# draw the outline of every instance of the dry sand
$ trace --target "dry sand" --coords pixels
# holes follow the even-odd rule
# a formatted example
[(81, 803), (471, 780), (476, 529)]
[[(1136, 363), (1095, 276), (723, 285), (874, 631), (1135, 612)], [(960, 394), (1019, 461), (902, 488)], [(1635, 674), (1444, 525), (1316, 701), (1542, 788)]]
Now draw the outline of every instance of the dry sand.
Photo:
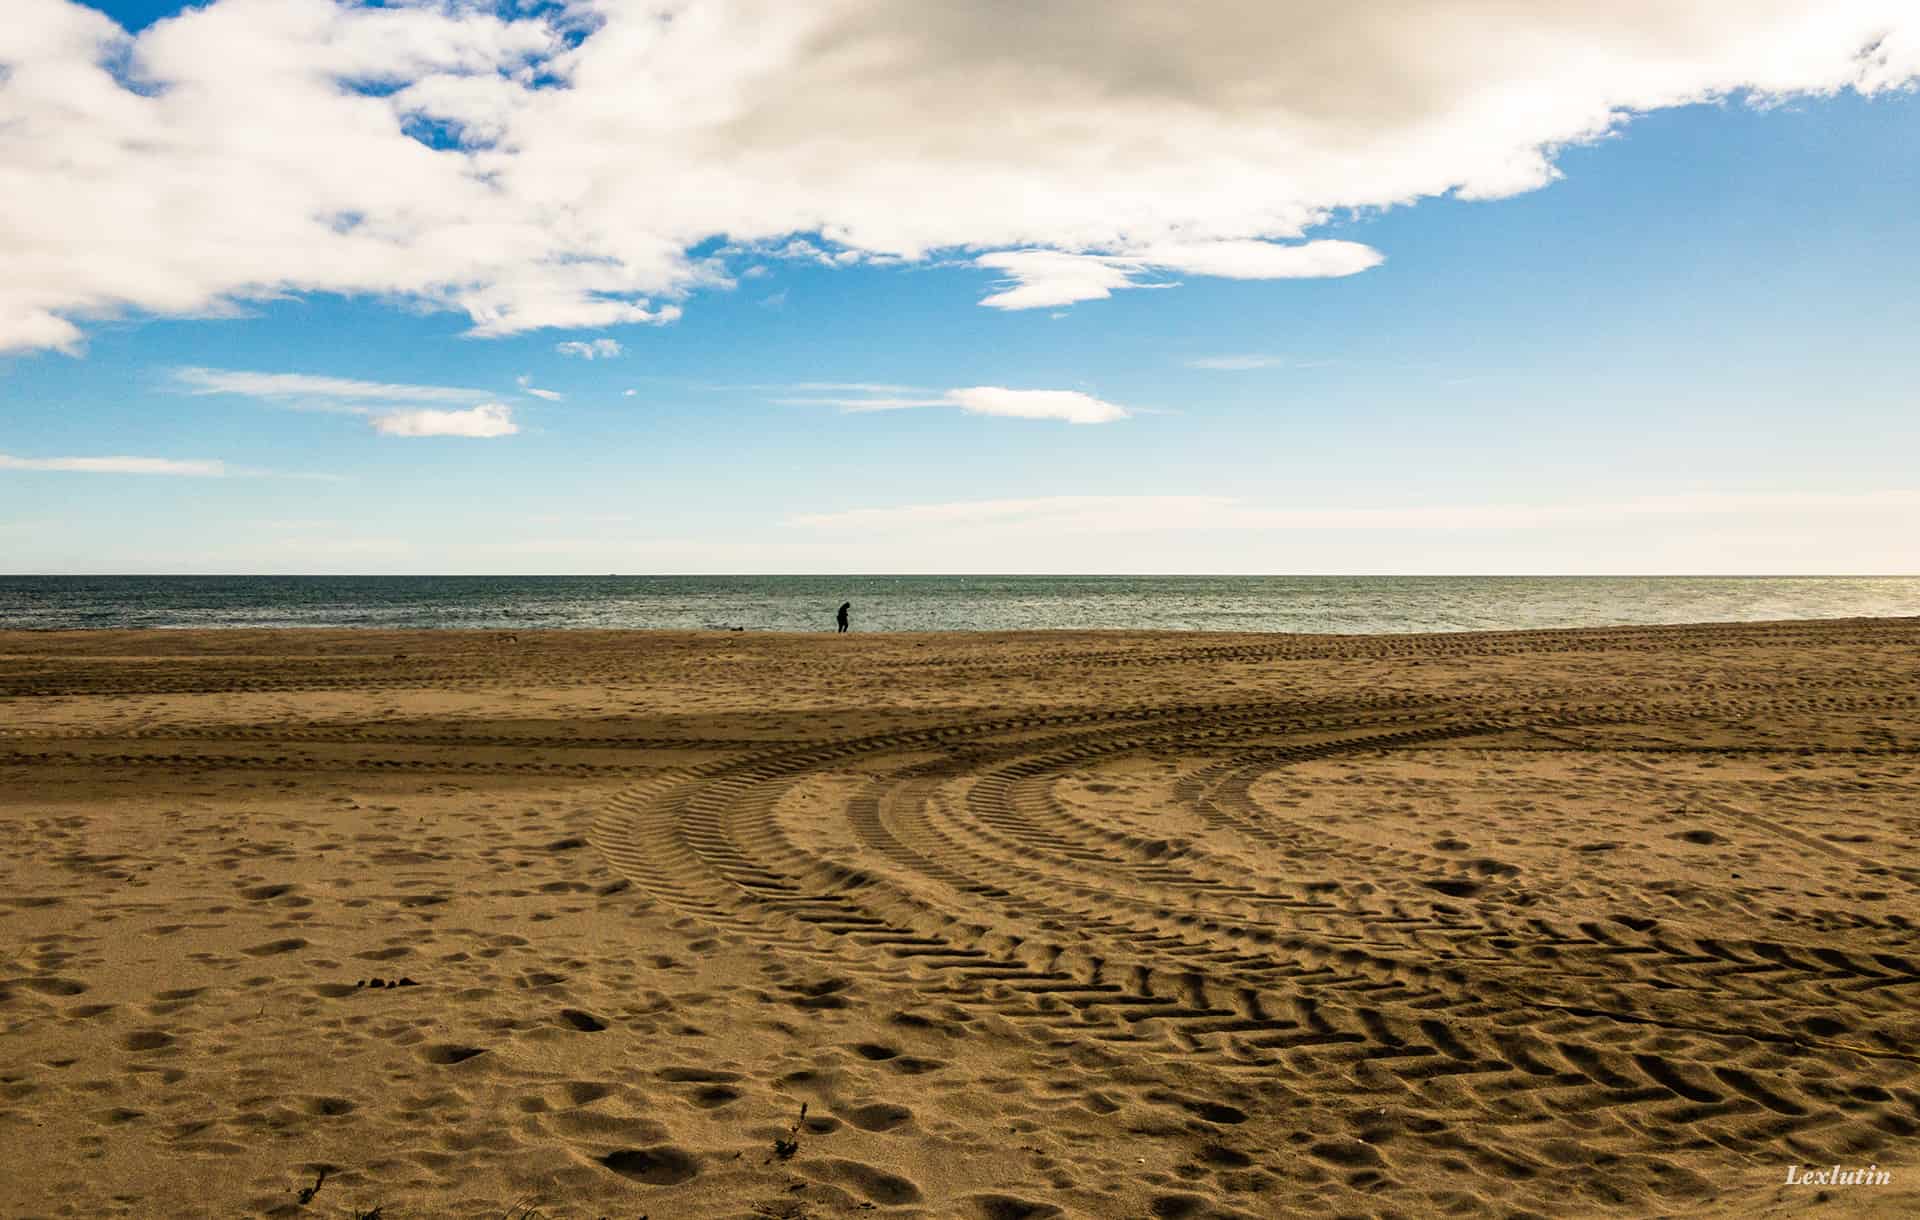
[[(1196, 1217), (1318, 1215), (1920, 1213), (1920, 767), (1920, 619), (1405, 638), (1094, 634), (772, 636), (739, 634), (271, 632), (0, 634), (0, 1213), (10, 1216), (491, 1216), (530, 1206), (546, 1217)], [(1788, 1166), (1887, 1170), (1889, 1186), (1785, 1186)]]

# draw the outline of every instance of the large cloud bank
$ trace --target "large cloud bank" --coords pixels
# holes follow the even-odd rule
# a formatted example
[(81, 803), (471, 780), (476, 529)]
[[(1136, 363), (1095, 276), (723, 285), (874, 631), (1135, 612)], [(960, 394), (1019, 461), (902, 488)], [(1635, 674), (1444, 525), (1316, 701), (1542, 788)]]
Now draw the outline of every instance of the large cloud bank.
[(1381, 256), (1357, 243), (1306, 240), (1333, 209), (1400, 204), (1444, 192), (1491, 199), (1550, 181), (1554, 148), (1603, 134), (1636, 112), (1746, 91), (1760, 97), (1902, 87), (1920, 71), (1920, 13), (1910, 0), (1383, 0), (1377, 3), (1115, 0), (903, 4), (888, 0), (594, 0), (501, 9), (452, 0), (365, 7), (328, 0), (219, 0), (129, 36), (100, 13), (67, 0), (7, 0), (0, 47), (0, 349), (76, 348), (86, 319), (130, 311), (194, 316), (288, 291), (378, 294), (418, 307), (464, 311), (476, 335), (670, 321), (695, 289), (724, 284), (748, 260), (802, 249), (838, 262), (964, 256), (1005, 277), (985, 300), (997, 308), (1055, 307), (1174, 274), (1273, 278), (1359, 273)]

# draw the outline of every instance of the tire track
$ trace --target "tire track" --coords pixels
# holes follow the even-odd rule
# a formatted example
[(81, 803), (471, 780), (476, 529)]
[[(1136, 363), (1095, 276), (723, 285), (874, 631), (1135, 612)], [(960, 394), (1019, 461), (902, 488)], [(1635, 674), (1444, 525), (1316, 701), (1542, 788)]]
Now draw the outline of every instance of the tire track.
[[(1270, 847), (1290, 844), (1245, 794), (1257, 776), (1298, 761), (1505, 732), (1507, 723), (1490, 717), (1386, 732), (1349, 715), (1347, 737), (1274, 747), (1245, 742), (1302, 731), (1269, 705), (1173, 710), (1162, 716), (1027, 718), (889, 734), (717, 764), (685, 774), (658, 797), (639, 795), (595, 829), (616, 866), (646, 857), (670, 894), (698, 894), (699, 911), (745, 926), (774, 927), (815, 964), (929, 986), (946, 1001), (987, 1008), (1046, 1037), (1124, 1045), (1152, 1057), (1200, 1057), (1239, 1070), (1307, 1083), (1338, 1073), (1341, 1088), (1380, 1095), (1463, 1088), (1476, 1109), (1505, 1119), (1573, 1113), (1641, 1128), (1712, 1123), (1718, 1140), (1746, 1146), (1761, 1138), (1747, 1121), (1771, 1114), (1766, 1134), (1879, 1147), (1888, 1124), (1821, 1105), (1819, 1090), (1763, 1061), (1769, 1048), (1852, 1056), (1889, 1079), (1910, 1074), (1920, 1048), (1896, 1039), (1878, 1047), (1820, 1025), (1792, 1028), (1761, 1017), (1762, 1001), (1812, 1012), (1831, 998), (1806, 989), (1832, 983), (1894, 991), (1920, 984), (1913, 962), (1893, 954), (1869, 963), (1835, 949), (1811, 961), (1774, 942), (1725, 943), (1628, 936), (1594, 924), (1572, 929), (1439, 921), (1422, 912), (1341, 907), (1272, 875), (1226, 878), (1228, 860), (1207, 852), (1161, 861), (1139, 835), (1098, 825), (1062, 806), (1048, 788), (1055, 776), (1114, 756), (1230, 752), (1176, 788), (1206, 823)], [(853, 768), (869, 777), (841, 810), (872, 866), (834, 865), (811, 854), (780, 826), (781, 801), (807, 774)], [(1658, 1002), (1678, 970), (1698, 987), (1712, 988), (1721, 1021), (1676, 1020)], [(1424, 961), (1435, 939), (1506, 944), (1563, 958), (1550, 966), (1517, 953), (1456, 957), (1438, 970)], [(1554, 976), (1607, 984), (1607, 1008), (1554, 1000)], [(1399, 851), (1385, 866), (1461, 872), (1454, 859)], [(1382, 861), (1322, 833), (1324, 850), (1375, 873)], [(1511, 1029), (1521, 1013), (1548, 1014), (1549, 1043)], [(1615, 709), (1560, 707), (1561, 719), (1592, 720)], [(1076, 731), (1031, 737), (1066, 723)]]

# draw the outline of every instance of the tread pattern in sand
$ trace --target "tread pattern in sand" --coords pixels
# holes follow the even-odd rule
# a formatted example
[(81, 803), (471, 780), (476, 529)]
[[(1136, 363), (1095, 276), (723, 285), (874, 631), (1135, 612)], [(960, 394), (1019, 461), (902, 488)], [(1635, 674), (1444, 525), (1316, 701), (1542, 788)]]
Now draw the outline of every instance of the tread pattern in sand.
[[(846, 975), (910, 981), (1059, 1043), (1093, 1042), (1187, 1067), (1199, 1061), (1305, 1095), (1336, 1096), (1437, 1116), (1414, 1140), (1514, 1180), (1548, 1173), (1541, 1146), (1601, 1159), (1616, 1147), (1710, 1146), (1759, 1158), (1790, 1146), (1812, 1161), (1894, 1158), (1914, 1126), (1920, 960), (1906, 910), (1920, 897), (1920, 872), (1792, 827), (1669, 775), (1670, 763), (1703, 755), (1801, 761), (1809, 754), (1910, 759), (1913, 742), (1786, 750), (1715, 745), (1713, 731), (1763, 707), (1771, 717), (1900, 714), (1913, 703), (1903, 691), (1846, 696), (1752, 683), (1733, 690), (1636, 692), (1633, 700), (1389, 699), (1326, 716), (1284, 702), (987, 719), (748, 753), (657, 778), (614, 799), (595, 824), (594, 843), (645, 891)], [(1419, 846), (1384, 841), (1378, 819), (1327, 815), (1327, 785), (1378, 781), (1412, 760), (1465, 789), (1512, 771), (1516, 790), (1542, 758), (1559, 767), (1548, 788), (1602, 772), (1616, 798), (1643, 808), (1614, 816), (1618, 837), (1475, 850), (1440, 833)], [(1828, 876), (1878, 898), (1868, 907), (1813, 909), (1742, 892), (1736, 906), (1684, 882), (1607, 867), (1607, 854), (1657, 835), (1691, 848), (1761, 838), (1760, 852), (1819, 852)], [(1651, 724), (1707, 740), (1617, 747), (1582, 731)], [(814, 851), (823, 817), (844, 821), (858, 853)], [(828, 808), (808, 782), (830, 772), (858, 779)], [(1153, 793), (1152, 805), (1084, 799), (1088, 789)], [(1652, 630), (1592, 646), (1664, 640)], [(1419, 647), (1369, 644), (1418, 657)]]

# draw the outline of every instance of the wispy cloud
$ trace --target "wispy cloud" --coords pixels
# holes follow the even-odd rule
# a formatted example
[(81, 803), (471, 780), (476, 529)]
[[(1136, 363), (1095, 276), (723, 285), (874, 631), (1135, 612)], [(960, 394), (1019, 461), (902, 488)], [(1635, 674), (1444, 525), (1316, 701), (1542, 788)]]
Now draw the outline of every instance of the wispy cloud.
[(1243, 371), (1286, 366), (1289, 362), (1280, 357), (1264, 355), (1232, 355), (1224, 356), (1196, 358), (1185, 362), (1187, 368), (1218, 371)]
[(611, 338), (600, 338), (588, 341), (564, 341), (555, 345), (555, 350), (562, 355), (590, 360), (614, 358), (620, 356), (623, 350), (622, 346), (618, 341)]
[(865, 533), (929, 529), (1091, 533), (1214, 530), (1525, 530), (1572, 524), (1616, 522), (1623, 518), (1838, 512), (1868, 510), (1920, 512), (1920, 489), (1851, 493), (1693, 493), (1641, 497), (1613, 502), (1355, 507), (1268, 507), (1231, 497), (1206, 495), (1080, 496), (952, 502), (861, 509), (792, 516), (782, 524), (798, 528)]
[(904, 396), (877, 394), (861, 396), (836, 396), (820, 394), (775, 397), (769, 400), (777, 405), (798, 406), (827, 406), (851, 413), (855, 413), (956, 405), (942, 394), (933, 394), (929, 396)]
[(910, 394), (927, 392), (915, 386), (889, 383), (821, 381), (794, 382), (783, 386), (770, 387), (762, 385), (753, 388), (776, 388), (807, 392), (843, 392), (878, 395), (893, 394)]
[(225, 464), (218, 460), (182, 460), (128, 456), (26, 458), (0, 454), (0, 470), (50, 471), (103, 474), (130, 474), (202, 477), (223, 477), (227, 472)]
[(635, 515), (626, 513), (576, 513), (572, 514), (539, 514), (528, 519), (534, 522), (540, 524), (597, 525), (626, 524), (639, 520)]
[[(331, 523), (316, 523), (311, 533), (301, 533), (297, 526), (274, 526), (276, 533), (266, 543), (281, 553), (297, 555), (303, 559), (318, 557), (355, 558), (401, 557), (413, 552), (413, 544), (405, 538), (386, 536), (357, 536), (340, 532), (344, 527)], [(238, 554), (259, 554), (256, 548), (240, 547), (235, 549)], [(283, 529), (291, 532), (276, 532)]]
[[(1132, 410), (1078, 391), (1013, 389), (993, 386), (967, 387), (934, 392), (884, 385), (810, 383), (823, 390), (840, 389), (847, 392), (839, 394), (825, 393), (782, 396), (770, 400), (779, 405), (828, 406), (851, 413), (939, 407), (956, 408), (968, 414), (1039, 420), (1058, 420), (1076, 424), (1106, 423), (1128, 417)], [(809, 382), (792, 388), (806, 389)]]
[(1230, 502), (1220, 498), (1191, 496), (1055, 496), (1038, 498), (951, 502), (862, 509), (791, 516), (782, 523), (788, 526), (837, 531), (906, 530), (921, 527), (970, 527), (1021, 526), (1044, 523), (1056, 528), (1113, 528), (1117, 521), (1166, 520)]
[[(172, 370), (174, 381), (190, 393), (238, 395), (292, 409), (350, 415), (365, 419), (378, 434), (400, 437), (448, 436), (490, 438), (516, 434), (520, 430), (511, 417), (511, 408), (496, 402), (477, 401), (489, 398), (487, 391), (461, 387), (375, 382), (297, 373), (268, 373), (189, 367)], [(470, 409), (395, 407), (392, 403), (475, 402)], [(546, 391), (529, 390), (539, 396), (559, 397)], [(230, 471), (235, 474), (264, 472)]]
[(319, 400), (347, 403), (384, 402), (462, 402), (483, 400), (491, 396), (484, 390), (446, 386), (386, 383), (295, 373), (271, 373), (182, 366), (171, 371), (176, 386), (194, 394), (231, 394), (272, 401)]
[(496, 403), (480, 405), (466, 410), (421, 409), (384, 413), (373, 418), (372, 425), (380, 434), (401, 437), (439, 437), (494, 438), (516, 434), (521, 430), (512, 419), (510, 407)]
[(530, 376), (524, 375), (517, 378), (517, 384), (523, 393), (548, 401), (561, 401), (565, 397), (561, 393), (547, 389), (532, 386)]

